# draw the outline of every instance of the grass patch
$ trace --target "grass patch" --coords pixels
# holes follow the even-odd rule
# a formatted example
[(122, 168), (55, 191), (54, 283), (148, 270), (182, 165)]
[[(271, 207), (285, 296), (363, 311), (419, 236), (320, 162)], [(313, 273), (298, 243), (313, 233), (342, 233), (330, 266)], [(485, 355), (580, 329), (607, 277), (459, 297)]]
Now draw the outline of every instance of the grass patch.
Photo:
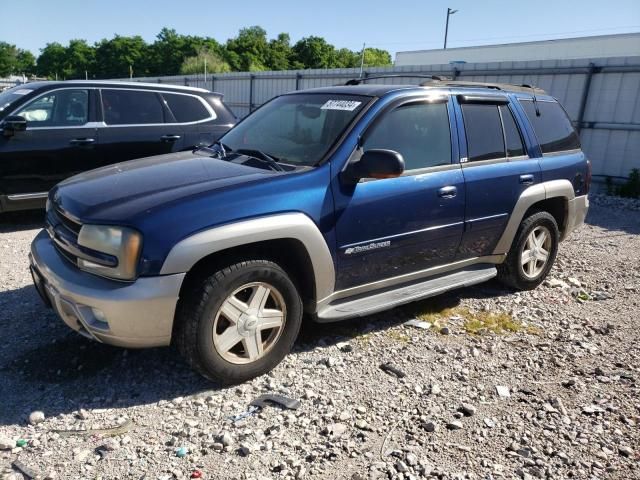
[(407, 343), (410, 341), (410, 337), (406, 334), (399, 330), (393, 329), (392, 329), (388, 331), (387, 336), (397, 342), (403, 343)]
[(449, 322), (451, 317), (460, 317), (462, 320), (462, 328), (468, 333), (474, 335), (478, 335), (489, 332), (497, 334), (514, 333), (521, 331), (528, 333), (535, 334), (539, 333), (535, 327), (529, 327), (525, 326), (511, 315), (505, 312), (475, 311), (462, 307), (448, 307), (428, 306), (426, 310), (422, 310), (416, 314), (416, 318), (426, 321), (437, 327), (441, 327), (445, 325)]
[(468, 312), (468, 315), (461, 315), (464, 319), (464, 328), (467, 333), (474, 334), (480, 334), (486, 332), (492, 332), (497, 334), (509, 332), (515, 333), (523, 329), (522, 324), (515, 320), (510, 314), (502, 312), (489, 312), (483, 311), (474, 313)]

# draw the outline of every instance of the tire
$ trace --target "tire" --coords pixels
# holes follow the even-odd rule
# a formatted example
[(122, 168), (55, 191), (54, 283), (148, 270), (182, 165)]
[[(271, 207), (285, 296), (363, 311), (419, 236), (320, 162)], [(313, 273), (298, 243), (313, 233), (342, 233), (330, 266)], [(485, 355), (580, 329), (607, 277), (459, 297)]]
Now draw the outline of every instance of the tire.
[(195, 288), (180, 301), (174, 334), (175, 342), (181, 354), (192, 367), (208, 379), (226, 384), (240, 383), (270, 371), (289, 353), (298, 335), (302, 321), (303, 309), (301, 298), (294, 284), (282, 268), (268, 260), (247, 260), (228, 266), (195, 283)]
[[(559, 242), (559, 230), (555, 218), (546, 211), (539, 211), (533, 213), (524, 219), (520, 226), (504, 262), (497, 266), (499, 280), (506, 285), (519, 290), (531, 290), (543, 282), (551, 269), (556, 258)], [(534, 235), (539, 245), (534, 242), (531, 235)], [(548, 253), (543, 263), (544, 252)], [(526, 253), (533, 251), (533, 255)]]

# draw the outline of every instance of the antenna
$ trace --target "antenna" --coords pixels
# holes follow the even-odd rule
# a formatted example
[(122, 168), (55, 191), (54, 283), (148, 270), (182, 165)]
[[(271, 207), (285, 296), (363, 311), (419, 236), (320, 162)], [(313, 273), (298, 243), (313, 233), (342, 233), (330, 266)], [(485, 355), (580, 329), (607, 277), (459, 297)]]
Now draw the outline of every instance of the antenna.
[(527, 84), (522, 84), (521, 86), (523, 87), (530, 88), (532, 93), (532, 97), (533, 103), (537, 117), (541, 116), (538, 105), (534, 86)]

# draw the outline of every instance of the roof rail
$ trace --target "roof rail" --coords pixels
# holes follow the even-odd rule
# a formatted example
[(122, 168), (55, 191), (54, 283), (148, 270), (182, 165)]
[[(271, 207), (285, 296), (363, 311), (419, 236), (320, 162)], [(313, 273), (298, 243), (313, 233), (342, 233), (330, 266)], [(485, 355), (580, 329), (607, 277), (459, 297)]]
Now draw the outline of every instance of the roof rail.
[(501, 83), (464, 81), (452, 80), (446, 80), (442, 81), (429, 81), (421, 83), (420, 86), (436, 86), (459, 87), (482, 88), (505, 91), (518, 92), (524, 92), (534, 94), (546, 94), (546, 92), (541, 88), (526, 84), (517, 85), (513, 84)]
[(392, 78), (427, 78), (432, 80), (439, 81), (443, 80), (442, 77), (434, 75), (414, 74), (390, 74), (386, 75), (369, 76), (361, 78), (353, 79), (348, 80), (344, 85), (347, 86), (358, 85), (366, 81), (370, 80)]

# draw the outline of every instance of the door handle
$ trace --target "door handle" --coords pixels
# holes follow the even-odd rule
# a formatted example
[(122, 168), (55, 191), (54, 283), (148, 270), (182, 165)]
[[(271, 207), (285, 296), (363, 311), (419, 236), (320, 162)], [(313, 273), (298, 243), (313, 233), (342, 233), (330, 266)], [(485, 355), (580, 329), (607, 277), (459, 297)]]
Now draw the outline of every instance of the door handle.
[(520, 175), (519, 180), (520, 184), (527, 185), (532, 185), (534, 182), (534, 175), (530, 174), (522, 174), (524, 175)]
[(86, 146), (95, 143), (95, 139), (93, 138), (78, 138), (70, 140), (70, 144), (76, 146)]
[(160, 138), (162, 142), (174, 142), (180, 139), (182, 137), (179, 135), (164, 135), (160, 137)]
[(454, 186), (447, 186), (440, 188), (438, 191), (438, 196), (442, 198), (454, 198), (457, 194), (457, 188)]

